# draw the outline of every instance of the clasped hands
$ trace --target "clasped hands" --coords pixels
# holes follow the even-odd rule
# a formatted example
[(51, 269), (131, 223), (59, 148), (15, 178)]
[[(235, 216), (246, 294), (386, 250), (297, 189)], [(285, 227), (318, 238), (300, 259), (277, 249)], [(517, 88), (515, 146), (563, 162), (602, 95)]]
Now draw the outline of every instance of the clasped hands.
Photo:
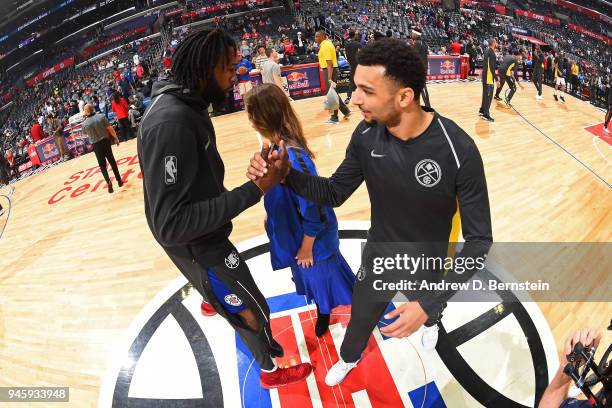
[(288, 157), (287, 150), (283, 140), (279, 145), (279, 150), (272, 150), (270, 144), (264, 143), (261, 151), (254, 154), (250, 161), (250, 164), (247, 170), (246, 176), (257, 185), (264, 194), (270, 189), (286, 178), (290, 170), (290, 163)]

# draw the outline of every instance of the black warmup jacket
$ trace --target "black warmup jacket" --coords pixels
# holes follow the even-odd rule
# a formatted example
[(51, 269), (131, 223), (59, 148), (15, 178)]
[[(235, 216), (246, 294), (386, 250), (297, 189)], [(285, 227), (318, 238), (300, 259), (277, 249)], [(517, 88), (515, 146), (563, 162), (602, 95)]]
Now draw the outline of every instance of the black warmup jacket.
[(230, 191), (224, 187), (224, 165), (217, 149), (214, 128), (206, 110), (208, 104), (203, 99), (180, 92), (179, 87), (169, 82), (160, 81), (154, 84), (152, 96), (154, 100), (145, 114), (138, 139), (138, 154), (144, 178), (145, 212), (148, 224), (156, 239), (168, 253), (195, 258), (194, 254), (204, 254), (205, 258), (216, 258), (216, 253), (224, 250), (218, 247), (229, 237), (232, 230), (231, 220), (243, 211), (260, 200), (261, 194), (257, 186), (250, 181)]
[[(287, 178), (288, 185), (298, 194), (320, 205), (332, 207), (340, 206), (365, 180), (371, 204), (371, 227), (368, 234), (368, 243), (445, 243), (437, 255), (442, 257), (446, 256), (453, 218), (459, 204), (463, 236), (466, 242), (460, 255), (476, 258), (486, 254), (492, 242), (492, 232), (489, 203), (485, 174), (481, 157), (473, 139), (451, 120), (434, 113), (434, 118), (428, 129), (418, 137), (404, 142), (389, 133), (384, 125), (370, 125), (364, 121), (355, 130), (346, 151), (345, 159), (330, 178), (309, 175), (291, 170)], [(418, 301), (430, 316), (450, 297), (451, 293), (430, 293)]]
[[(177, 85), (167, 82), (156, 82), (153, 86), (153, 100), (143, 117), (138, 137), (138, 153), (143, 179), (145, 213), (148, 224), (155, 238), (173, 262), (198, 292), (203, 295), (239, 334), (261, 367), (272, 368), (271, 356), (282, 356), (282, 347), (273, 339), (269, 323), (270, 311), (265, 298), (256, 285), (245, 262), (228, 239), (232, 229), (231, 220), (247, 208), (257, 203), (261, 197), (260, 189), (250, 181), (230, 191), (224, 187), (224, 165), (217, 149), (215, 132), (207, 111), (208, 103), (200, 98), (184, 92)], [(207, 272), (209, 268), (254, 312), (258, 326), (257, 332), (250, 331), (239, 317), (226, 311), (212, 292)]]

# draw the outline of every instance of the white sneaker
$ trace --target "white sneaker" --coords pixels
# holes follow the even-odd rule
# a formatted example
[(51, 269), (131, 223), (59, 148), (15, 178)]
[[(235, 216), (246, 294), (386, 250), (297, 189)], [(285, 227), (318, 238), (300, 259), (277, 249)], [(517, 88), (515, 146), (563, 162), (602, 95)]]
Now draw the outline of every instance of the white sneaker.
[(421, 340), (423, 348), (426, 350), (434, 350), (437, 344), (438, 338), (438, 334), (439, 328), (437, 324), (430, 327), (424, 326)]
[(610, 133), (610, 130), (608, 128), (604, 127), (604, 132), (609, 133)]
[(330, 370), (327, 374), (325, 378), (325, 383), (329, 386), (335, 386), (341, 383), (345, 378), (351, 370), (357, 366), (359, 360), (353, 363), (347, 363), (340, 359)]

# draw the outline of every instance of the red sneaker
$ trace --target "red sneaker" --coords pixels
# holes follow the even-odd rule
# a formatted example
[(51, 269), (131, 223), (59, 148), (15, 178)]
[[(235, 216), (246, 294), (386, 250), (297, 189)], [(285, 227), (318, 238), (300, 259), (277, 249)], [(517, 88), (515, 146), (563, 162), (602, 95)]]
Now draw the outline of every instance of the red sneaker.
[(273, 372), (268, 373), (263, 371), (260, 374), (260, 384), (262, 388), (268, 389), (272, 389), (302, 381), (309, 375), (310, 375), (313, 369), (311, 363), (303, 363), (286, 368), (278, 368)]
[(203, 300), (202, 299), (201, 308), (201, 312), (203, 316), (208, 317), (216, 315), (217, 313), (216, 311), (211, 304)]

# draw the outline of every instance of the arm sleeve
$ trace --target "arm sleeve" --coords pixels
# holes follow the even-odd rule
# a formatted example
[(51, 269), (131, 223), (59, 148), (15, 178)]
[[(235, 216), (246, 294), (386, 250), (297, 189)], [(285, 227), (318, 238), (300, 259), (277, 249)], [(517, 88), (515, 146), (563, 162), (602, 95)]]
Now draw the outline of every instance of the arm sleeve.
[(357, 189), (364, 179), (363, 170), (360, 162), (357, 156), (357, 148), (355, 138), (361, 127), (360, 125), (355, 132), (347, 148), (345, 158), (333, 175), (329, 178), (304, 174), (292, 168), (287, 178), (287, 183), (290, 188), (299, 195), (319, 205), (330, 207), (338, 207)]
[[(456, 184), (460, 215), (462, 224), (462, 231), (465, 242), (461, 251), (455, 255), (455, 261), (459, 258), (468, 258), (475, 259), (481, 257), (485, 258), (492, 244), (492, 230), (488, 194), (483, 164), (480, 154), (476, 146), (472, 140), (466, 159), (462, 163), (456, 178)], [(451, 298), (456, 291), (436, 291), (423, 297), (419, 301), (420, 305), (431, 318), (443, 309), (443, 304)], [(474, 269), (459, 273), (451, 270), (444, 279), (448, 282), (466, 282), (478, 271)]]
[[(260, 191), (254, 183), (250, 181), (230, 191), (223, 192), (217, 197), (201, 201), (192, 201), (191, 192), (197, 183), (212, 181), (198, 179), (198, 163), (202, 158), (195, 134), (177, 123), (167, 122), (146, 131), (142, 138), (141, 160), (143, 168), (144, 182), (151, 215), (152, 227), (157, 238), (165, 245), (181, 245), (214, 231), (231, 220), (243, 211), (257, 203), (261, 196)], [(166, 160), (173, 157), (176, 165), (173, 182), (167, 180)], [(175, 139), (179, 128), (181, 132), (180, 143)]]
[[(305, 234), (312, 237), (316, 237), (320, 231), (321, 231), (325, 228), (325, 224), (321, 218), (321, 207), (299, 195), (293, 194), (301, 216), (303, 230)], [(316, 172), (310, 158), (306, 158), (304, 153), (302, 157), (307, 167), (310, 167), (310, 174), (316, 174)], [(297, 172), (304, 173), (297, 159), (292, 158), (292, 170)], [(299, 152), (294, 152), (295, 155), (302, 154)]]

